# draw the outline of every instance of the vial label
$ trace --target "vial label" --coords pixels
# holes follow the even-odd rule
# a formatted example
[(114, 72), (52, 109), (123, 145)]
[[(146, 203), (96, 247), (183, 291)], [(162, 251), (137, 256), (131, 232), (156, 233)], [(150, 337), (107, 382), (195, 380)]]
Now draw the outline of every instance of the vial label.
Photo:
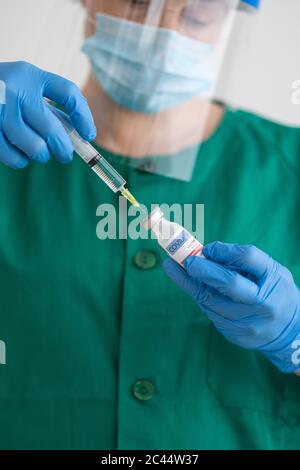
[(177, 233), (170, 243), (165, 247), (166, 252), (176, 261), (180, 264), (183, 265), (187, 257), (192, 256), (196, 256), (201, 254), (203, 247), (201, 243), (193, 237), (190, 233), (184, 229)]

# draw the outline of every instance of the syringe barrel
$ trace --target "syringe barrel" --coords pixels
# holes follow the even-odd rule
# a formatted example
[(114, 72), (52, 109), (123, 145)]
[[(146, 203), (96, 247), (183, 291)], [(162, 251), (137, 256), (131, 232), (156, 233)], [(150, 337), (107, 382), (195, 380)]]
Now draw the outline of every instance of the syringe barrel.
[(74, 128), (70, 119), (65, 113), (47, 103), (49, 108), (60, 121), (70, 138), (74, 147), (75, 151), (107, 185), (114, 192), (122, 191), (126, 183), (124, 179), (107, 161), (91, 144), (83, 139)]
[(92, 160), (89, 164), (92, 169), (110, 188), (110, 189), (116, 193), (123, 190), (126, 184), (126, 180), (115, 170), (105, 158), (98, 154), (98, 156)]
[(82, 139), (78, 133), (73, 129), (71, 133), (69, 133), (69, 136), (71, 140), (74, 147), (75, 152), (87, 163), (89, 164), (92, 159), (96, 157), (98, 153), (94, 147), (86, 141)]

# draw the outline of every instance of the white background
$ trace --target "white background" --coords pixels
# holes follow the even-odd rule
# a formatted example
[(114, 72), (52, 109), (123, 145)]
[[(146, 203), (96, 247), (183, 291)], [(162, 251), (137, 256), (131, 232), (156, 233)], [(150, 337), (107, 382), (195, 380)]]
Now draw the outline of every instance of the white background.
[[(262, 6), (258, 15), (238, 14), (218, 89), (218, 96), (233, 105), (245, 108), (284, 123), (300, 126), (300, 105), (293, 105), (291, 99), (292, 91), (291, 86), (293, 81), (300, 78), (300, 0), (262, 0)], [(83, 35), (84, 12), (79, 5), (71, 0), (0, 0), (0, 61), (27, 60), (45, 69), (64, 75), (82, 85), (88, 72), (88, 62), (80, 51)]]

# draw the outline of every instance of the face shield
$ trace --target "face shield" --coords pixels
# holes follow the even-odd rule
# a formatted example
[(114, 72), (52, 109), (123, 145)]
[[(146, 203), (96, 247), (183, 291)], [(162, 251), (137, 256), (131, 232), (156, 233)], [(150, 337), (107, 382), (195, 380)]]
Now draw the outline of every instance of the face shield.
[[(121, 154), (120, 162), (150, 172), (186, 181), (191, 179), (201, 144), (206, 138), (209, 125), (210, 107), (239, 0), (109, 0), (87, 0), (87, 37), (82, 49), (90, 61), (93, 75), (99, 89), (99, 110), (107, 121), (104, 126), (118, 129), (119, 133), (128, 136), (125, 140), (126, 144), (117, 153)], [(101, 140), (101, 129), (98, 129), (100, 137), (99, 143), (113, 154), (117, 146), (113, 139)]]

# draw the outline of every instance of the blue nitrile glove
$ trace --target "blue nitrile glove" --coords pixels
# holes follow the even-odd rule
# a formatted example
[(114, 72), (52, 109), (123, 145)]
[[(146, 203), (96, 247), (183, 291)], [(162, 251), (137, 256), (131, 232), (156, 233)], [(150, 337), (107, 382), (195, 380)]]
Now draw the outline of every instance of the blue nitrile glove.
[(294, 372), (300, 369), (300, 292), (296, 285), (290, 272), (284, 267), (256, 247), (214, 242), (204, 247), (203, 254), (207, 259), (196, 257), (191, 257), (186, 260), (185, 267), (186, 271), (170, 259), (165, 260), (164, 267), (167, 274), (182, 288), (195, 299), (199, 306), (220, 332), (231, 342), (244, 348), (260, 351), (283, 372)]
[(75, 128), (82, 137), (89, 141), (94, 139), (96, 135), (96, 130), (90, 110), (86, 100), (81, 93), (78, 87), (73, 83), (55, 74), (46, 72), (26, 62), (12, 62), (10, 63), (0, 63), (0, 161), (13, 168), (23, 168), (32, 160), (44, 163), (48, 161), (51, 154), (55, 156), (59, 162), (64, 163), (71, 162), (73, 155), (73, 146), (62, 125), (45, 105), (43, 96), (63, 106), (70, 117)]

